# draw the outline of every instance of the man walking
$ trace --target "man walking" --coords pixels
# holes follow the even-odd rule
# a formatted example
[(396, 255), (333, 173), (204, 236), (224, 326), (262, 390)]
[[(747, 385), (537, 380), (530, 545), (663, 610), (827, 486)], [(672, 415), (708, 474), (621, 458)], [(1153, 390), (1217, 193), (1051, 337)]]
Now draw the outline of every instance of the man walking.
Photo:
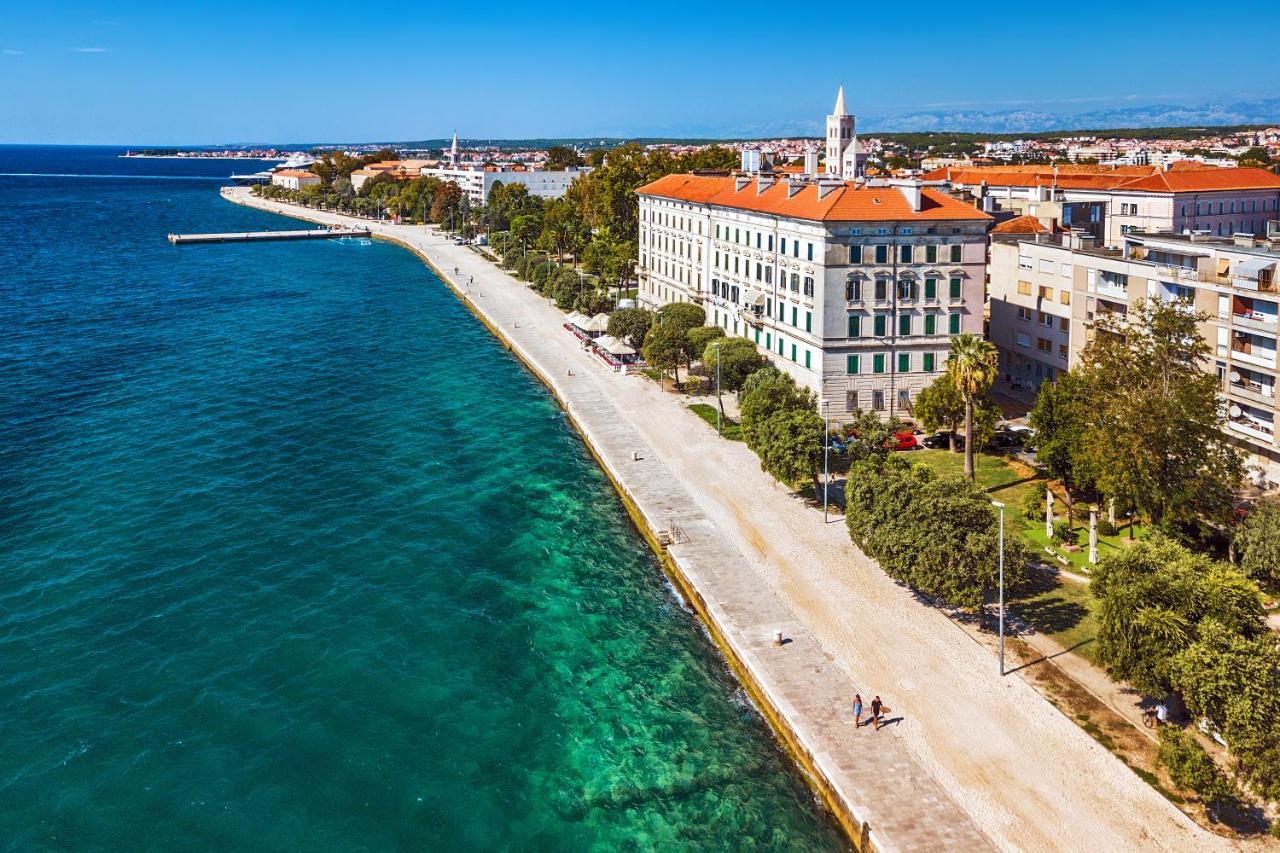
[(871, 703), (871, 719), (874, 729), (878, 731), (881, 715), (890, 711), (891, 709), (884, 705), (880, 697), (876, 694)]
[(855, 728), (860, 728), (863, 708), (863, 703), (860, 694), (855, 694), (853, 701), (853, 711), (855, 719)]

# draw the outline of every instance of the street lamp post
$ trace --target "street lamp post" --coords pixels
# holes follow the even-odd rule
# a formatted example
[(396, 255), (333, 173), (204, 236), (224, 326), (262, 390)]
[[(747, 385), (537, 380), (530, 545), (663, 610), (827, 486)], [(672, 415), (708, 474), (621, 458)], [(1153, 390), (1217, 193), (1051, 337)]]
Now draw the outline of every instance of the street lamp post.
[(1005, 504), (999, 501), (992, 501), (992, 505), (999, 510), (999, 535), (998, 539), (999, 561), (999, 573), (998, 577), (999, 591), (999, 664), (1001, 677), (1005, 675), (1004, 632), (1005, 607), (1004, 600), (1004, 516)]
[(824, 399), (821, 405), (824, 422), (824, 449), (823, 498), (824, 524), (828, 523), (829, 476), (829, 419), (828, 415), (829, 401)]

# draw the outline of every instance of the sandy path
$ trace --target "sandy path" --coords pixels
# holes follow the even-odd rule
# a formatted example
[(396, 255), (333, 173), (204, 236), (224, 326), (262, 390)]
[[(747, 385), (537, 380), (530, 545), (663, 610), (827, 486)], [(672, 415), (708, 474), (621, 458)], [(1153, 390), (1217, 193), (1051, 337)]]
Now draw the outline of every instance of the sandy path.
[[(995, 657), (940, 613), (919, 603), (852, 545), (842, 523), (822, 524), (821, 516), (760, 471), (757, 459), (742, 443), (724, 441), (685, 408), (685, 401), (642, 378), (613, 375), (559, 327), (559, 311), (474, 253), (415, 227), (374, 226), (425, 251), (445, 273), (461, 267), (460, 287), (474, 274), (477, 304), (496, 319), (534, 324), (559, 339), (565, 364), (596, 384), (649, 443), (726, 536), (753, 563), (749, 568), (770, 584), (851, 678), (879, 693), (904, 721), (884, 731), (903, 741), (917, 760), (935, 773), (941, 785), (1000, 847), (1012, 850), (1226, 850), (1235, 846), (1197, 826), (1063, 715), (1018, 676), (999, 677)], [(309, 219), (338, 222), (346, 218), (307, 211)]]

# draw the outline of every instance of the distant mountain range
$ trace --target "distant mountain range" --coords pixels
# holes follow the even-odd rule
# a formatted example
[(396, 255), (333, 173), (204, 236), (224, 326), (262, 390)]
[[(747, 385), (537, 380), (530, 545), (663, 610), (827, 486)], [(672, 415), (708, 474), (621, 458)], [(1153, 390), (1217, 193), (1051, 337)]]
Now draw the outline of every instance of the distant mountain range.
[(1109, 108), (1070, 114), (1060, 114), (1030, 109), (987, 112), (983, 111), (925, 111), (859, 118), (859, 130), (870, 132), (907, 132), (930, 131), (1014, 133), (1083, 129), (1186, 127), (1244, 124), (1280, 124), (1280, 97), (1193, 105), (1157, 105)]

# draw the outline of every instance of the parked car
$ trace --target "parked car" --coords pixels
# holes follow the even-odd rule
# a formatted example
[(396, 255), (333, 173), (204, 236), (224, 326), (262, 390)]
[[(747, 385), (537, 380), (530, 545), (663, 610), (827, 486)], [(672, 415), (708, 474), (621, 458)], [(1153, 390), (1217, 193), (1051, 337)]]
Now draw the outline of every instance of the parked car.
[(996, 449), (1022, 447), (1024, 435), (1021, 432), (1008, 430), (998, 430), (993, 435), (989, 442), (989, 446)]
[(913, 450), (919, 448), (919, 443), (915, 435), (908, 431), (904, 431), (895, 433), (893, 450), (900, 451)]
[[(947, 449), (950, 447), (951, 435), (948, 431), (941, 431), (925, 437), (920, 443), (925, 447), (932, 449)], [(958, 450), (964, 447), (964, 436), (958, 433), (954, 435), (955, 441), (955, 445)]]

